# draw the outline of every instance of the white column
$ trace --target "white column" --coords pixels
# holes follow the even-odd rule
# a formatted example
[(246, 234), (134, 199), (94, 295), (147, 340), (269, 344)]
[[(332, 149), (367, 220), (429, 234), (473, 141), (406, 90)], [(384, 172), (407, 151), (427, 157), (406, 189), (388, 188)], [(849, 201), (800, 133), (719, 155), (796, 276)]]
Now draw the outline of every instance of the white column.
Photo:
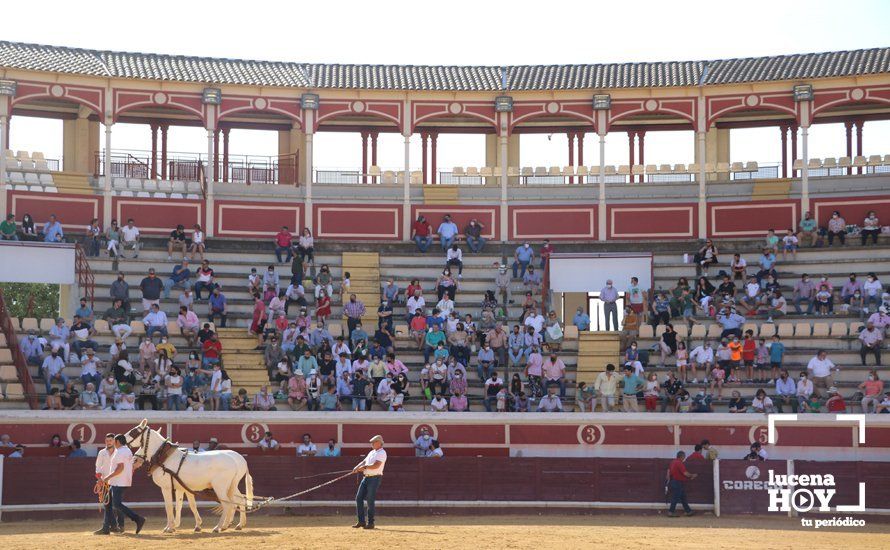
[(207, 169), (205, 173), (205, 198), (204, 196), (206, 210), (205, 215), (205, 232), (208, 237), (213, 237), (215, 233), (215, 201), (214, 194), (217, 168), (214, 162), (214, 128), (207, 128), (208, 142), (207, 155)]
[(699, 131), (697, 134), (697, 142), (699, 154), (699, 166), (698, 181), (699, 187), (698, 210), (698, 237), (701, 239), (707, 239), (707, 205), (706, 172), (705, 164), (706, 162), (706, 131)]
[(801, 213), (806, 212), (810, 209), (809, 198), (808, 169), (808, 125), (802, 125), (801, 128), (802, 159), (801, 182)]
[(103, 227), (109, 227), (113, 218), (112, 207), (112, 131), (113, 121), (110, 116), (106, 116), (105, 131), (104, 171), (105, 175), (104, 181), (103, 198)]
[(501, 242), (509, 241), (508, 197), (508, 136), (506, 133), (506, 113), (503, 114), (504, 125), (499, 137), (500, 161), (501, 175), (500, 173), (501, 185), (500, 212), (500, 226)]
[(314, 174), (313, 157), (313, 141), (315, 124), (314, 121), (316, 111), (309, 109), (304, 109), (305, 141), (305, 180), (306, 184), (304, 198), (304, 225), (314, 233), (315, 230), (313, 222), (313, 200), (312, 195)]
[(410, 188), (410, 132), (404, 135), (404, 170), (402, 179), (403, 187), (403, 226), (402, 228), (404, 241), (411, 241), (411, 228), (413, 217), (411, 211)]
[(605, 175), (605, 140), (606, 132), (602, 131), (599, 135), (599, 167), (598, 190), (598, 209), (597, 213), (598, 223), (597, 225), (598, 241), (605, 241), (607, 234), (607, 217), (606, 198)]
[(8, 212), (7, 199), (7, 186), (6, 157), (5, 150), (7, 149), (6, 138), (6, 127), (8, 122), (8, 118), (5, 114), (0, 116), (0, 212), (3, 216)]

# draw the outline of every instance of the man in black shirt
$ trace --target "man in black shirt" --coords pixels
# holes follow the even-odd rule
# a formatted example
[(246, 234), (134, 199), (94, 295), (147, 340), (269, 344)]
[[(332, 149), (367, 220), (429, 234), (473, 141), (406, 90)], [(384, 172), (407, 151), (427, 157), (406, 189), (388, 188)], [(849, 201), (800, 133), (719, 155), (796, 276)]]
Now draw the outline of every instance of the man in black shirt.
[(140, 288), (142, 292), (142, 296), (143, 316), (147, 315), (152, 304), (160, 305), (160, 299), (164, 286), (161, 280), (156, 277), (154, 268), (150, 268), (147, 277), (143, 278), (140, 284)]
[(335, 383), (335, 378), (334, 374), (336, 369), (336, 361), (333, 360), (333, 356), (331, 351), (326, 351), (324, 354), (324, 358), (319, 363), (319, 374), (326, 383)]
[(719, 295), (728, 295), (734, 298), (736, 294), (737, 289), (735, 285), (731, 280), (730, 276), (726, 275), (723, 279), (723, 282), (719, 285), (717, 293)]
[(211, 329), (209, 323), (204, 323), (203, 327), (198, 331), (197, 336), (201, 344), (210, 339), (213, 333), (215, 333)]
[(182, 257), (185, 258), (187, 251), (187, 237), (182, 224), (179, 224), (171, 233), (168, 242), (168, 255), (167, 260), (171, 260), (174, 248), (181, 251)]
[(672, 411), (674, 411), (676, 404), (677, 396), (684, 386), (683, 382), (676, 377), (673, 371), (669, 371), (668, 377), (661, 385), (665, 392), (665, 398), (662, 404), (661, 412), (665, 412), (668, 406), (670, 406)]

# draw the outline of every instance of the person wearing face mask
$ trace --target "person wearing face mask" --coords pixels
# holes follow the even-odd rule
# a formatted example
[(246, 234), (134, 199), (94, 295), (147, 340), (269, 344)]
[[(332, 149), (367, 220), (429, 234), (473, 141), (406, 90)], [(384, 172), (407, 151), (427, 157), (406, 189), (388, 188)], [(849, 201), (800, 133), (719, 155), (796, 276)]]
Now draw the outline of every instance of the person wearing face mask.
[(32, 329), (28, 331), (28, 335), (21, 340), (20, 345), (20, 349), (25, 359), (27, 364), (31, 365), (40, 366), (43, 360), (44, 346), (40, 339), (37, 338), (36, 330)]
[(862, 246), (865, 246), (869, 237), (873, 239), (873, 244), (877, 244), (878, 235), (880, 234), (881, 228), (879, 221), (874, 211), (869, 211), (863, 222), (863, 226), (860, 233)]
[(870, 272), (865, 283), (863, 285), (863, 290), (864, 306), (867, 312), (871, 311), (870, 306), (874, 304), (876, 312), (881, 305), (883, 289), (883, 285), (878, 279), (874, 272)]
[(813, 395), (814, 391), (814, 387), (813, 383), (809, 378), (806, 372), (799, 372), (799, 378), (796, 389), (796, 394), (799, 407), (803, 407), (805, 403), (807, 403)]
[(273, 288), (276, 295), (279, 294), (279, 288), (280, 282), (279, 275), (275, 269), (275, 265), (269, 265), (266, 271), (263, 276), (263, 286), (269, 288)]
[(63, 387), (67, 384), (68, 380), (67, 376), (63, 373), (65, 363), (58, 349), (54, 347), (50, 355), (45, 358), (42, 364), (41, 369), (44, 378), (46, 390), (46, 394), (49, 394), (52, 388), (52, 382), (57, 381), (61, 383)]
[(862, 286), (863, 286), (861, 281), (857, 279), (857, 275), (854, 273), (849, 273), (849, 280), (845, 282), (841, 289), (841, 298), (844, 303), (850, 304), (853, 297), (856, 292), (861, 294)]
[(841, 245), (845, 245), (846, 225), (846, 220), (840, 215), (839, 211), (834, 211), (828, 223), (827, 234), (828, 232), (828, 246), (832, 246), (835, 238), (839, 239)]
[(543, 366), (544, 386), (558, 385), (560, 390), (560, 397), (564, 399), (566, 392), (566, 386), (565, 373), (566, 367), (563, 361), (559, 358), (555, 352), (552, 352), (549, 357), (545, 362)]
[(600, 291), (599, 298), (603, 303), (603, 311), (605, 319), (605, 331), (615, 330), (619, 330), (617, 311), (617, 301), (619, 297), (619, 293), (613, 285), (613, 281), (608, 279), (605, 286)]
[(486, 227), (477, 220), (478, 219), (473, 218), (465, 228), (464, 233), (468, 245), (471, 251), (475, 253), (480, 253), (487, 240), (482, 237), (482, 230)]
[(462, 251), (456, 242), (453, 242), (446, 252), (446, 257), (445, 268), (447, 269), (453, 266), (458, 266), (458, 279), (462, 278), (462, 271), (463, 267), (462, 256)]
[(437, 230), (440, 238), (440, 243), (442, 247), (443, 251), (445, 251), (452, 246), (452, 244), (457, 237), (459, 232), (457, 225), (453, 222), (451, 216), (446, 214), (443, 218), (443, 220)]
[(805, 238), (809, 241), (809, 246), (814, 247), (818, 238), (817, 232), (818, 228), (818, 223), (812, 216), (810, 212), (805, 212), (803, 218), (799, 224), (800, 233), (799, 237), (801, 246), (803, 246), (803, 242)]
[(775, 383), (776, 394), (774, 401), (779, 413), (784, 412), (784, 405), (790, 406), (793, 413), (798, 413), (797, 386), (786, 369), (782, 369), (780, 375)]
[(577, 327), (579, 332), (589, 331), (591, 322), (590, 318), (583, 308), (583, 306), (579, 306), (576, 311), (576, 313), (573, 318), (573, 324)]
[(515, 250), (514, 257), (514, 261), (512, 267), (514, 279), (518, 279), (523, 278), (528, 267), (534, 260), (535, 254), (533, 249), (528, 242), (525, 242)]
[(804, 273), (799, 281), (795, 283), (793, 291), (793, 302), (797, 314), (801, 314), (800, 303), (806, 301), (807, 307), (806, 314), (810, 315), (813, 310), (815, 300), (814, 300), (817, 289), (816, 285), (810, 278), (808, 274)]
[(866, 366), (866, 359), (868, 354), (873, 354), (875, 359), (876, 366), (881, 366), (881, 347), (883, 339), (883, 332), (875, 327), (874, 322), (868, 321), (865, 329), (860, 332), (858, 337), (861, 343), (860, 354), (862, 366)]
[[(704, 378), (706, 381), (709, 372), (714, 363), (715, 359), (714, 351), (709, 341), (705, 340), (702, 344), (693, 349), (689, 356), (689, 363), (693, 378), (692, 383), (698, 384), (697, 374), (697, 370), (700, 365), (703, 369), (704, 373)], [(687, 373), (685, 368), (680, 368), (680, 375), (683, 381), (687, 381)]]
[(878, 412), (878, 406), (880, 405), (884, 388), (884, 383), (879, 378), (876, 370), (870, 370), (866, 380), (857, 386), (863, 392), (863, 397), (861, 401), (862, 412), (868, 414), (873, 406), (875, 414)]

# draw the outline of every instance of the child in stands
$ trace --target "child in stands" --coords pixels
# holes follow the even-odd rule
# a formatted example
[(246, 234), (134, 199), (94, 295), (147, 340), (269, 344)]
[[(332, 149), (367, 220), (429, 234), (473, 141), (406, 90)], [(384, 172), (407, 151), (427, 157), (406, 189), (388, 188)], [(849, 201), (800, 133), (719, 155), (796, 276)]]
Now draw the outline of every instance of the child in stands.
[(783, 251), (783, 261), (785, 260), (789, 251), (792, 255), (792, 259), (796, 261), (796, 256), (799, 245), (799, 240), (798, 233), (792, 228), (790, 228), (787, 234), (782, 238), (783, 246), (782, 253)]

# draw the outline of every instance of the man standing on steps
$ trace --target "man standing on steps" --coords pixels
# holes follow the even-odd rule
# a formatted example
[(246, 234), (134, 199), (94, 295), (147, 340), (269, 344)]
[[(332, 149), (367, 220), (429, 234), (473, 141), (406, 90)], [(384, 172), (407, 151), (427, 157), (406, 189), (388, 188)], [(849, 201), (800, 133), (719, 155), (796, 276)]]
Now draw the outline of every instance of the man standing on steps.
[(498, 267), (498, 272), (494, 280), (498, 293), (499, 298), (500, 296), (505, 307), (509, 304), (515, 303), (512, 297), (511, 285), (512, 279), (507, 272), (507, 266), (501, 263)]
[[(618, 331), (619, 329), (617, 311), (617, 302), (619, 294), (611, 279), (606, 280), (606, 286), (601, 289), (599, 297), (604, 304), (603, 309), (605, 320), (605, 331), (613, 330)], [(611, 321), (614, 328), (610, 328), (610, 319)]]
[(365, 314), (365, 307), (362, 301), (358, 300), (356, 294), (351, 294), (349, 302), (344, 305), (343, 312), (347, 320), (348, 332), (351, 335), (356, 326), (360, 324), (362, 316)]
[[(357, 521), (353, 528), (375, 529), (375, 507), (376, 493), (382, 480), (387, 454), (383, 447), (384, 443), (383, 439), (380, 435), (376, 435), (369, 440), (373, 448), (360, 463), (353, 468), (353, 473), (362, 473), (363, 477), (356, 495), (356, 503)], [(365, 502), (367, 502), (367, 523), (365, 519)]]
[(142, 529), (146, 520), (134, 512), (123, 503), (124, 490), (132, 485), (133, 463), (133, 455), (126, 443), (126, 437), (119, 433), (114, 440), (115, 451), (111, 456), (108, 469), (109, 473), (103, 477), (103, 481), (109, 485), (111, 504), (111, 509), (106, 508), (103, 527), (95, 532), (96, 535), (109, 535), (112, 527), (123, 522), (119, 519), (122, 514), (136, 523), (135, 533), (138, 534)]

